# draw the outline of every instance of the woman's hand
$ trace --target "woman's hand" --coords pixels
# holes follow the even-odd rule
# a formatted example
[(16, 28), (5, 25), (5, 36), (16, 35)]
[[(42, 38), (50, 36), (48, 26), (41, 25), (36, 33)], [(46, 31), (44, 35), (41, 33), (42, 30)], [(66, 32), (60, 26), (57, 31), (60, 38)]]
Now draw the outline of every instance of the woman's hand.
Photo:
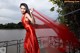
[(34, 9), (35, 8), (30, 8), (30, 13), (32, 13)]

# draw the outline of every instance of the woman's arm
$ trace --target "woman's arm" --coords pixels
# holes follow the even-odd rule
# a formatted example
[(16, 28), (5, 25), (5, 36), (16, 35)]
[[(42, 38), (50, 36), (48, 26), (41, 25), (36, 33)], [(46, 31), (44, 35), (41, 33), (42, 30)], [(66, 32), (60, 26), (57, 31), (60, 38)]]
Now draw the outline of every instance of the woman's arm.
[(32, 14), (32, 13), (34, 9), (35, 8), (30, 8), (30, 11), (31, 17), (33, 20), (33, 24), (37, 23), (35, 21), (35, 19)]
[(30, 11), (31, 17), (33, 20), (33, 24), (37, 23), (35, 22), (35, 18), (32, 16), (32, 11), (31, 13)]
[(32, 16), (31, 18), (32, 14), (31, 16), (27, 13), (26, 14), (26, 18), (27, 18), (32, 22), (30, 23), (35, 24), (35, 20)]

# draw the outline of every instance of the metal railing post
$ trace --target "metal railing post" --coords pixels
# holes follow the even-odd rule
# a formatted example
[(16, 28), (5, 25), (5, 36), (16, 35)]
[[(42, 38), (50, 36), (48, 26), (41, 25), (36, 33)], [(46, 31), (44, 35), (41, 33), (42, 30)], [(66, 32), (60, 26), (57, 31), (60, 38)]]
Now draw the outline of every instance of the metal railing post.
[(18, 47), (19, 45), (18, 49), (19, 53), (20, 53), (20, 49), (21, 45), (20, 47), (21, 40), (19, 40), (18, 44), (19, 42)]
[(6, 53), (9, 53), (7, 52), (8, 48), (8, 41), (4, 42), (6, 43)]
[(17, 53), (18, 53), (18, 39), (17, 41)]

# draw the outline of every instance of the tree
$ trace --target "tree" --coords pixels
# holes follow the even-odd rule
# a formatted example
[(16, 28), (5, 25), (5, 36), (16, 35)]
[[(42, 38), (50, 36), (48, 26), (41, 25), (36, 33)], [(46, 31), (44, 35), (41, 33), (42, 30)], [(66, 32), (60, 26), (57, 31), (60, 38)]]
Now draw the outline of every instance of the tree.
[[(65, 12), (63, 8), (64, 8), (64, 1), (62, 0), (49, 0), (50, 3), (51, 1), (54, 6), (55, 3), (58, 7), (57, 12), (59, 13), (58, 17), (58, 21), (62, 23), (66, 23), (63, 21), (65, 21), (64, 16)], [(52, 7), (50, 10), (50, 11), (54, 11), (54, 7)]]
[[(63, 0), (48, 0), (54, 4), (57, 4), (58, 8), (57, 11), (59, 14), (58, 21), (63, 24), (69, 27), (71, 31), (75, 33), (78, 38), (80, 38), (79, 34), (80, 36), (80, 11), (78, 11), (74, 13), (68, 14), (69, 13), (76, 10), (80, 8), (80, 2), (73, 2), (75, 3), (66, 2), (65, 4)], [(53, 6), (50, 10), (50, 11), (54, 11), (54, 7)]]

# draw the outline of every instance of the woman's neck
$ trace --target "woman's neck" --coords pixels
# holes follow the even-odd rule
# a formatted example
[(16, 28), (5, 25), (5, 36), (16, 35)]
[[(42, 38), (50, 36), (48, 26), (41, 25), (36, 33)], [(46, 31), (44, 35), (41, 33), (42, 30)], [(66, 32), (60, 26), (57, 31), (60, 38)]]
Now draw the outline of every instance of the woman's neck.
[(26, 13), (23, 13), (22, 16), (25, 16)]

